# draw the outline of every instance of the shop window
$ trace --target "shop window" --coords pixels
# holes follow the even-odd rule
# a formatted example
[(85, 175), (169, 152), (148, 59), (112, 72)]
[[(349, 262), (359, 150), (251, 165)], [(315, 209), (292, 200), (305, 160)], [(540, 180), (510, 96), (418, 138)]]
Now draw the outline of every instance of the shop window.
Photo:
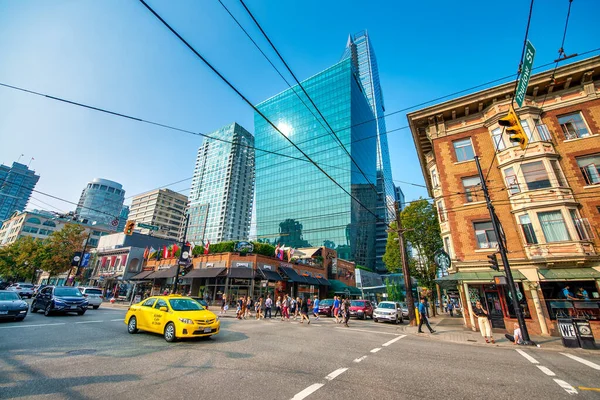
[(520, 222), (523, 233), (527, 244), (537, 244), (538, 242), (529, 215), (526, 214), (519, 217)]
[(573, 139), (586, 137), (590, 135), (584, 120), (580, 112), (573, 113), (558, 117), (558, 121), (561, 127), (566, 139)]
[(551, 187), (551, 185), (549, 177), (543, 162), (541, 161), (536, 161), (530, 163), (522, 164), (521, 168), (528, 190), (533, 190), (547, 188)]
[[(524, 318), (532, 318), (529, 310), (522, 283), (516, 281), (516, 291), (518, 303)], [(511, 318), (516, 318), (515, 310), (514, 309), (512, 299), (512, 295), (508, 288), (509, 287), (504, 287), (505, 300), (508, 313)]]
[(594, 281), (570, 281), (566, 282), (542, 282), (540, 285), (545, 299), (548, 312), (551, 319), (562, 318), (585, 318), (591, 320), (600, 321), (600, 304), (599, 306), (600, 295)]
[(473, 159), (475, 155), (473, 149), (470, 137), (466, 139), (458, 140), (453, 142), (454, 147), (456, 156), (457, 162), (465, 161)]
[(600, 183), (600, 154), (595, 154), (588, 156), (582, 157), (578, 157), (576, 160), (579, 167), (583, 175), (585, 181), (587, 185), (594, 185)]
[(518, 181), (513, 167), (511, 167), (504, 170), (506, 185), (511, 195), (513, 194), (520, 193), (520, 190)]
[(491, 221), (487, 221), (483, 222), (476, 222), (473, 224), (478, 248), (483, 249), (495, 248), (498, 244), (495, 232), (494, 232)]
[(547, 243), (565, 241), (571, 240), (569, 233), (562, 214), (560, 210), (555, 210), (557, 211), (539, 212), (537, 215)]

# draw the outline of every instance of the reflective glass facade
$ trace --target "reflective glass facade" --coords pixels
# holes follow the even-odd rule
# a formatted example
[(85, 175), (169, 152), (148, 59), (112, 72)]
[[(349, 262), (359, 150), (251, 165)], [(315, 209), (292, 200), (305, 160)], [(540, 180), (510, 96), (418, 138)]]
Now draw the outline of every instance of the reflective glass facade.
[(377, 131), (377, 181), (378, 195), (377, 213), (383, 222), (377, 223), (377, 254), (376, 271), (381, 272), (387, 272), (382, 259), (387, 241), (387, 224), (395, 219), (395, 187), (392, 179), (391, 166), (388, 146), (386, 125), (384, 115), (385, 109), (382, 90), (380, 83), (376, 57), (366, 30), (349, 37), (346, 49), (342, 59), (350, 58), (358, 72), (359, 77), (373, 112), (377, 119), (376, 127)]
[(289, 158), (256, 150), (256, 218), (258, 239), (275, 244), (297, 247), (327, 246), (336, 249), (340, 258), (354, 260), (359, 264), (372, 267), (375, 263), (375, 216), (377, 195), (376, 186), (377, 156), (376, 127), (372, 111), (361, 85), (353, 73), (354, 69), (351, 60), (346, 59), (301, 83), (364, 174), (360, 172), (322, 121), (308, 99), (298, 87), (293, 87), (259, 104), (258, 109), (334, 179), (371, 211), (367, 211), (314, 166), (260, 115), (255, 113), (255, 148), (285, 154)]
[(0, 165), (0, 222), (8, 218), (16, 211), (23, 211), (27, 204), (34, 188), (40, 177), (34, 171), (29, 169), (26, 165), (15, 162), (13, 162), (12, 167), (5, 165)]
[(88, 183), (86, 187), (82, 192), (76, 211), (77, 216), (83, 219), (87, 219), (90, 223), (94, 222), (105, 225), (116, 231), (118, 227), (119, 217), (122, 211), (125, 194), (121, 184), (105, 179), (95, 178), (93, 181)]

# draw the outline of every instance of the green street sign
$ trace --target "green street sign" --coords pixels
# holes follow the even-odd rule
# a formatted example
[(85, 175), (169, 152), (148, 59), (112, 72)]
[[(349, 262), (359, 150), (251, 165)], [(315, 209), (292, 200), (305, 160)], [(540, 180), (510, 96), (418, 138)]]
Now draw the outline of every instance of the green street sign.
[(521, 73), (515, 95), (515, 100), (520, 107), (522, 107), (531, 75), (532, 71), (532, 67), (535, 54), (535, 49), (529, 40), (528, 40), (526, 44), (525, 54)]
[(160, 227), (147, 224), (142, 223), (138, 223), (137, 226), (137, 227), (151, 230), (156, 231), (158, 231)]

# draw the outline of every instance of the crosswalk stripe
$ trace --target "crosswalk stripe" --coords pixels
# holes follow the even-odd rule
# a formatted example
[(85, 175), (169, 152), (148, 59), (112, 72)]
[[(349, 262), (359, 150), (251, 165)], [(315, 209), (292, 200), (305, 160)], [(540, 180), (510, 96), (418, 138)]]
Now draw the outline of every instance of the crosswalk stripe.
[(567, 393), (572, 394), (576, 394), (578, 393), (576, 389), (573, 386), (566, 382), (562, 380), (558, 379), (554, 379), (555, 382), (564, 389)]
[(539, 364), (539, 362), (534, 358), (522, 350), (518, 349), (515, 349), (516, 351), (529, 361), (534, 364)]
[(564, 353), (559, 353), (567, 357), (579, 362), (596, 370), (600, 370), (600, 365), (597, 364), (579, 357), (570, 354)]

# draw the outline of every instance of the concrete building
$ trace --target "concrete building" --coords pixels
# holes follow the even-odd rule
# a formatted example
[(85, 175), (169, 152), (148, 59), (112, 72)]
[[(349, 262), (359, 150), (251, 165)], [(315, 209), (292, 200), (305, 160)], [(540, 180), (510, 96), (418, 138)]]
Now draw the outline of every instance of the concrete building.
[(188, 201), (188, 197), (180, 193), (167, 189), (158, 189), (135, 196), (132, 201), (128, 219), (136, 221), (137, 225), (141, 223), (158, 227), (158, 231), (152, 231), (148, 229), (137, 226), (135, 230), (145, 235), (150, 234), (154, 236), (176, 240), (178, 240), (185, 218), (185, 209)]
[(598, 253), (600, 217), (600, 56), (559, 67), (555, 73), (548, 71), (531, 76), (523, 106), (516, 110), (530, 142), (525, 150), (513, 145), (498, 124), (499, 119), (506, 116), (515, 84), (511, 82), (407, 114), (430, 196), (435, 198), (444, 247), (453, 260), (448, 276), (441, 278), (440, 283), (457, 290), (465, 309), (465, 325), (476, 329), (471, 306), (480, 299), (490, 312), (493, 327), (510, 329), (516, 317), (507, 289), (493, 279), (501, 274), (491, 270), (487, 257), (497, 251), (498, 239), (494, 233), (482, 192), (474, 158), (479, 157), (495, 209), (505, 234), (509, 260), (517, 286), (518, 299), (530, 333), (559, 335), (557, 317), (581, 317), (589, 319), (596, 337), (600, 337), (600, 257)]
[(13, 162), (12, 167), (5, 165), (0, 165), (0, 222), (10, 217), (16, 211), (23, 211), (27, 205), (33, 190), (40, 177), (37, 175), (25, 165), (17, 162)]
[(190, 217), (187, 240), (199, 244), (209, 242), (213, 243), (232, 240), (247, 240), (249, 235), (254, 189), (255, 160), (254, 145), (254, 137), (245, 129), (236, 123), (233, 123), (209, 134), (213, 139), (207, 138), (199, 148), (192, 183), (189, 202), (189, 213)]
[(119, 217), (122, 210), (125, 194), (121, 184), (105, 179), (96, 178), (89, 182), (83, 190), (75, 212), (78, 218), (92, 222), (95, 221), (99, 224), (107, 225), (112, 227), (113, 231), (116, 231), (120, 222)]

